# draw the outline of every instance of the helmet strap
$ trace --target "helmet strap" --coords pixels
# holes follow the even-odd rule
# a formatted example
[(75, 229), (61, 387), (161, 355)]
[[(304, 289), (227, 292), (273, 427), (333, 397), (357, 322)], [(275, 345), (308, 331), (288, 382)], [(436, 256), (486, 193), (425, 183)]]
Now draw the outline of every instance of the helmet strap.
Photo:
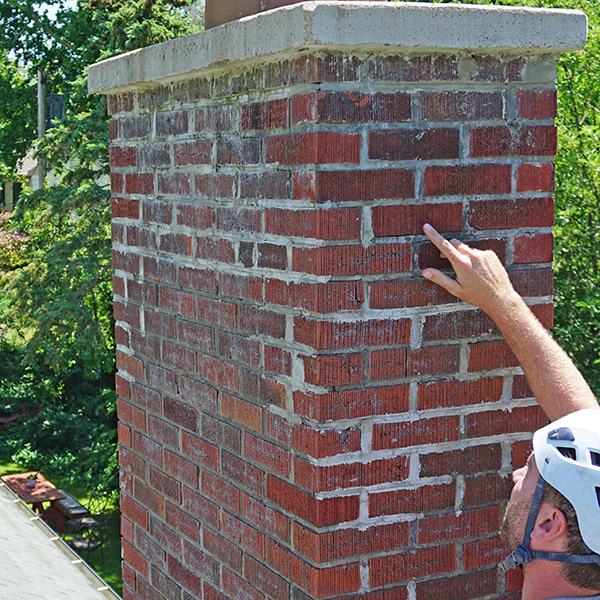
[(521, 567), (535, 559), (555, 561), (559, 562), (587, 564), (594, 563), (600, 565), (600, 555), (592, 553), (588, 555), (573, 555), (536, 551), (530, 549), (531, 534), (533, 531), (541, 503), (545, 483), (544, 479), (540, 475), (537, 482), (530, 507), (526, 524), (523, 542), (516, 547), (501, 564), (505, 570)]

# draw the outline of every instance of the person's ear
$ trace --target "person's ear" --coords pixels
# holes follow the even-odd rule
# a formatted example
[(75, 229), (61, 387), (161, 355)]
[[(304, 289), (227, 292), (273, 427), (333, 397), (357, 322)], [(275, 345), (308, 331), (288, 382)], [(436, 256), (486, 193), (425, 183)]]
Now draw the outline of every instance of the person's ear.
[(531, 539), (543, 544), (555, 543), (557, 540), (561, 541), (567, 537), (568, 529), (566, 518), (562, 511), (545, 503), (542, 503), (538, 512), (535, 525), (531, 535)]

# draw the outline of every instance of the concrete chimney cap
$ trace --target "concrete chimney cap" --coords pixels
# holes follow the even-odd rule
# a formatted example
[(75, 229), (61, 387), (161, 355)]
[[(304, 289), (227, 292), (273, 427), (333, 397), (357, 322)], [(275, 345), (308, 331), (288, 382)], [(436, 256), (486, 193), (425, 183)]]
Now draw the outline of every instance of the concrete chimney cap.
[(91, 93), (112, 93), (176, 81), (230, 64), (284, 57), (302, 50), (347, 51), (356, 52), (386, 49), (391, 52), (451, 52), (560, 54), (583, 48), (587, 38), (587, 17), (582, 11), (499, 6), (394, 2), (311, 1), (286, 6), (239, 19), (200, 33), (133, 51), (92, 65), (88, 71), (88, 88)]

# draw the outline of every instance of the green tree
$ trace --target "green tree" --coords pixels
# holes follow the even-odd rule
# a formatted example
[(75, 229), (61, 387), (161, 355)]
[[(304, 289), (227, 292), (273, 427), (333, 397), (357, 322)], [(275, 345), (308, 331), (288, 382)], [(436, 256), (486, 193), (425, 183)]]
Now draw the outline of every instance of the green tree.
[[(30, 94), (38, 68), (42, 65), (47, 75), (48, 92), (64, 94), (68, 116), (54, 126), (37, 146), (37, 155), (53, 175), (41, 190), (23, 192), (10, 224), (22, 234), (17, 257), (3, 262), (11, 267), (1, 281), (0, 317), (13, 333), (20, 331), (22, 343), (5, 348), (17, 372), (0, 382), (0, 394), (28, 396), (52, 392), (41, 400), (48, 405), (42, 417), (57, 436), (28, 434), (29, 446), (17, 457), (23, 462), (38, 460), (40, 454), (51, 455), (48, 440), (70, 439), (76, 448), (63, 447), (64, 465), (84, 465), (91, 471), (116, 470), (116, 435), (114, 383), (114, 332), (110, 256), (110, 192), (108, 186), (108, 119), (104, 97), (87, 95), (86, 69), (92, 63), (120, 53), (198, 31), (198, 19), (186, 19), (191, 0), (80, 0), (75, 8), (67, 8), (62, 0), (52, 2), (57, 17), (51, 20), (34, 0), (11, 0), (0, 5), (0, 58), (5, 57), (6, 71), (15, 82), (20, 77)], [(103, 439), (92, 460), (82, 461), (83, 446), (76, 441), (86, 437), (70, 435), (75, 423), (85, 433), (85, 423), (101, 424), (95, 439)], [(6, 105), (0, 99), (0, 126), (16, 115), (11, 103), (18, 102), (14, 85), (7, 89)], [(30, 148), (35, 134), (31, 127), (11, 132), (22, 149)], [(4, 159), (3, 151), (10, 152), (0, 129), (0, 159), (6, 172), (15, 166), (14, 156)], [(37, 123), (35, 98), (27, 105), (23, 103), (23, 123)]]

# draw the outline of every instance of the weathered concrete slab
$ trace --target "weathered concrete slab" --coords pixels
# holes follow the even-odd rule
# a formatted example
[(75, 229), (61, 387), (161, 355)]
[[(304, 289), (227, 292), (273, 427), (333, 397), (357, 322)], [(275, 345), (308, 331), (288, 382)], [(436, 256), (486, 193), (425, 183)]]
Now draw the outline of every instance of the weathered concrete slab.
[(557, 54), (579, 49), (585, 45), (587, 34), (587, 17), (582, 11), (472, 5), (364, 2), (307, 2), (279, 8), (241, 19), (201, 33), (130, 52), (93, 65), (88, 70), (88, 85), (90, 93), (105, 93), (123, 91), (146, 85), (162, 84), (189, 77), (195, 73), (237, 63), (264, 60), (312, 49), (366, 51), (387, 49), (391, 52), (487, 52)]

